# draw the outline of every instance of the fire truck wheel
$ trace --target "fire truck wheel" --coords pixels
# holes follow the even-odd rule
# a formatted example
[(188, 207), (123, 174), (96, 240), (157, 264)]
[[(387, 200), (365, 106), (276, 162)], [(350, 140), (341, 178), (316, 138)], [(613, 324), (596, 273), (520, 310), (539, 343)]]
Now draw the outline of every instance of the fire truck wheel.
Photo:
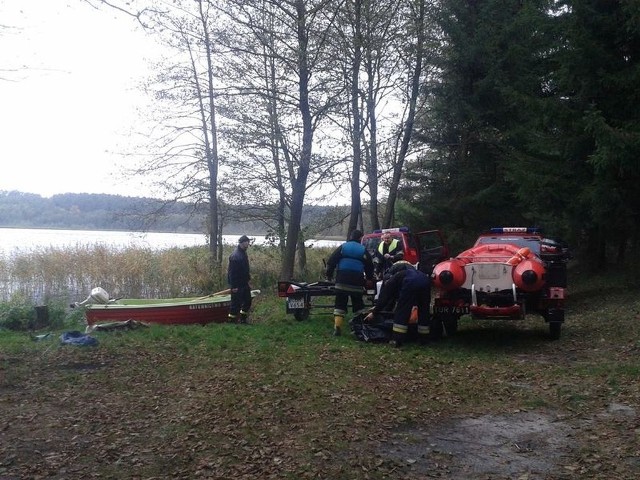
[(442, 319), (438, 316), (434, 316), (431, 320), (430, 328), (429, 333), (429, 337), (433, 340), (440, 340), (443, 336), (444, 327)]
[(445, 331), (447, 336), (452, 336), (456, 334), (458, 329), (458, 319), (454, 317), (443, 320), (444, 330)]
[(560, 338), (561, 334), (561, 332), (562, 322), (549, 322), (549, 331), (551, 339), (556, 340)]

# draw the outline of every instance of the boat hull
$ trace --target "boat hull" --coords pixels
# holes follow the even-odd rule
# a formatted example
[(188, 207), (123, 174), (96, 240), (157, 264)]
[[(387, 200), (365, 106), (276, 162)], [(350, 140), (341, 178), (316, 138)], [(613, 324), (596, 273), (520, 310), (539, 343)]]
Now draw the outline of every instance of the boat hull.
[(125, 322), (131, 320), (148, 324), (173, 325), (182, 325), (218, 323), (227, 322), (230, 303), (230, 296), (223, 298), (201, 299), (189, 299), (169, 301), (163, 301), (124, 299), (117, 302), (104, 305), (87, 305), (85, 309), (86, 323), (90, 326), (102, 323), (113, 322)]

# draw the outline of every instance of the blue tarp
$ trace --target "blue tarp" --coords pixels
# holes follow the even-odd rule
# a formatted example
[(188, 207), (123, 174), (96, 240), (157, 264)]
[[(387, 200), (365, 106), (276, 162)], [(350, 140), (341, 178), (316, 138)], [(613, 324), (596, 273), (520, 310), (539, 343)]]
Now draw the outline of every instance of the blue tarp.
[(70, 332), (65, 332), (60, 335), (60, 340), (62, 344), (67, 344), (81, 346), (94, 346), (98, 345), (98, 340), (95, 338), (83, 333), (79, 331), (68, 331)]

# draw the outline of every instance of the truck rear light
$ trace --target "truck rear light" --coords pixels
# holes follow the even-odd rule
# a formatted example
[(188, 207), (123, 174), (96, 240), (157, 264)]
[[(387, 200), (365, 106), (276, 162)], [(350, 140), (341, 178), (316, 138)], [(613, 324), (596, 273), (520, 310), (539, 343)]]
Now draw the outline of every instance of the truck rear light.
[(559, 287), (553, 287), (549, 288), (549, 298), (554, 299), (564, 299), (565, 297), (565, 288)]
[(298, 289), (299, 287), (294, 286), (291, 282), (285, 281), (279, 281), (277, 287), (278, 297), (286, 297), (291, 294), (295, 293)]

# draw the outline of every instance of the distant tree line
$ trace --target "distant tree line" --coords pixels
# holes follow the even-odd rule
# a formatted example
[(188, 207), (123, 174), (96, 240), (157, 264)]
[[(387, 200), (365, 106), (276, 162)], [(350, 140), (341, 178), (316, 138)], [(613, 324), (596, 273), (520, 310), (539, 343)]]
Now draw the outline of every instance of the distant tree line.
[[(206, 233), (207, 211), (187, 202), (171, 202), (145, 197), (133, 197), (104, 194), (70, 193), (58, 194), (48, 198), (36, 194), (13, 191), (0, 191), (0, 227), (102, 230), (143, 231), (155, 231), (185, 233)], [(303, 227), (308, 236), (317, 236), (342, 237), (346, 236), (346, 226), (343, 222), (349, 207), (334, 207), (310, 206), (305, 208)], [(271, 235), (269, 229), (259, 218), (248, 215), (253, 209), (249, 206), (244, 206), (245, 214), (227, 221), (222, 234), (231, 235), (238, 234)]]

